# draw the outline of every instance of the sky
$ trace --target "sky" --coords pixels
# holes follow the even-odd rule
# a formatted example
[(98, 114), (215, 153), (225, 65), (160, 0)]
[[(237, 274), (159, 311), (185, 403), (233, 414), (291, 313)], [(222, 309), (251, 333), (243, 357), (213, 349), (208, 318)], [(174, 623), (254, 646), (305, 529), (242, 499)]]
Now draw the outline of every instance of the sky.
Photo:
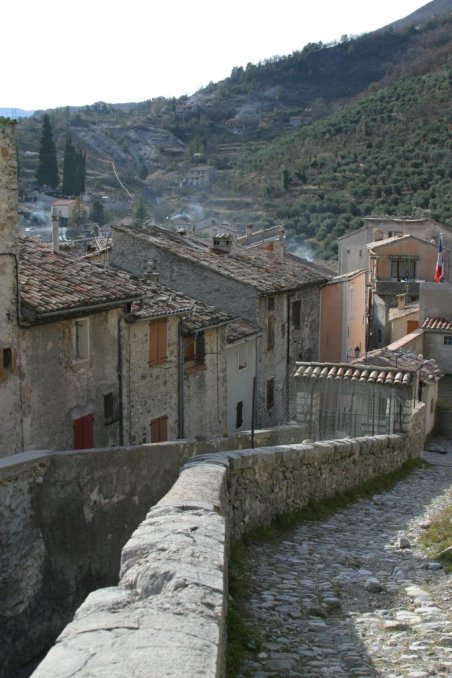
[(2, 4), (0, 108), (35, 110), (68, 106), (90, 105), (98, 101), (113, 103), (140, 102), (160, 96), (173, 97), (192, 94), (210, 82), (217, 82), (229, 76), (234, 67), (292, 53), (310, 42), (329, 42), (340, 39), (343, 35), (354, 36), (375, 30), (404, 17), (427, 3), (422, 0), (290, 0), (230, 0), (221, 3), (208, 0), (126, 0), (114, 2), (99, 0), (79, 0), (65, 4), (58, 0), (22, 0)]

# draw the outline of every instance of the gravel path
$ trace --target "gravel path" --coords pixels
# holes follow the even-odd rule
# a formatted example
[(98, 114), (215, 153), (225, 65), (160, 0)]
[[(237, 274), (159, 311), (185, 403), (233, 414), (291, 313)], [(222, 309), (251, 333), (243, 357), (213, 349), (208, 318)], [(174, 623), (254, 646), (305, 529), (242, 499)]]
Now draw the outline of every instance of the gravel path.
[(268, 678), (297, 676), (305, 678), (334, 677), (422, 678), (428, 676), (452, 677), (452, 603), (451, 576), (444, 573), (439, 563), (428, 560), (416, 544), (419, 535), (428, 525), (435, 513), (452, 503), (452, 441), (437, 441), (430, 445), (423, 457), (434, 466), (417, 469), (390, 491), (356, 503), (338, 511), (327, 521), (305, 523), (278, 542), (249, 546), (244, 555), (246, 570), (252, 573), (249, 609), (253, 625), (259, 630), (263, 643), (259, 657), (245, 664), (238, 675), (242, 678)]

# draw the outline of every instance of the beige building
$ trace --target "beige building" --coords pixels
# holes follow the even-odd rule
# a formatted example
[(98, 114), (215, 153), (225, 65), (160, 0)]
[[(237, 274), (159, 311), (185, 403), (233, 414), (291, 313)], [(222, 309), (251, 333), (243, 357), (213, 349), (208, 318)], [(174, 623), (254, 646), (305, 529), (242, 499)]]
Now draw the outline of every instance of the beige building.
[[(414, 327), (417, 319), (416, 306), (418, 302), (421, 281), (433, 281), (435, 272), (438, 252), (437, 245), (412, 235), (401, 235), (367, 244), (369, 259), (369, 283), (371, 291), (370, 320), (371, 348), (380, 348), (399, 338), (404, 330), (411, 331)], [(448, 250), (444, 250), (445, 258), (448, 259)]]
[(362, 270), (334, 277), (320, 289), (320, 322), (319, 345), (319, 361), (324, 362), (340, 362), (347, 363), (365, 353), (366, 349), (366, 328), (367, 324), (366, 309), (366, 289), (365, 284), (366, 272)]
[[(338, 238), (339, 273), (341, 274), (361, 269), (369, 270), (368, 244), (390, 238), (406, 235), (411, 235), (428, 242), (438, 243), (440, 234), (443, 234), (443, 246), (450, 251), (452, 247), (452, 229), (431, 219), (425, 218), (402, 218), (380, 217), (366, 217), (364, 227), (346, 234)], [(449, 276), (449, 262), (447, 257), (445, 261), (446, 273), (446, 280)]]

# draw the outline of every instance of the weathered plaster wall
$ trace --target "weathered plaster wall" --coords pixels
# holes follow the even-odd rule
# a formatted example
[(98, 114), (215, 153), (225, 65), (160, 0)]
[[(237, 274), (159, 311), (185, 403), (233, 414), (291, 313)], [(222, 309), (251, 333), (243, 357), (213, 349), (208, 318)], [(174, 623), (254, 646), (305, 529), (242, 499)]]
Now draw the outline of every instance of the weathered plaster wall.
[[(227, 380), (227, 398), (228, 408), (227, 419), (228, 433), (234, 433), (237, 429), (237, 403), (242, 401), (243, 405), (242, 413), (243, 419), (241, 430), (251, 430), (252, 424), (253, 380), (256, 375), (256, 346), (257, 340), (255, 336), (242, 342), (238, 342), (232, 345), (226, 346)], [(247, 367), (239, 368), (239, 346), (246, 346), (245, 350), (247, 359)]]
[(152, 509), (123, 549), (121, 560), (121, 578), (118, 586), (97, 591), (89, 596), (34, 674), (34, 678), (62, 678), (106, 675), (157, 678), (167, 675), (177, 678), (189, 676), (221, 677), (225, 674), (224, 653), (226, 642), (228, 543), (256, 526), (268, 523), (278, 515), (300, 508), (312, 499), (321, 500), (361, 484), (369, 479), (395, 470), (408, 459), (418, 457), (422, 454), (423, 405), (414, 413), (411, 435), (378, 436), (351, 440), (240, 451), (193, 459), (186, 464), (179, 479), (167, 495)]
[(118, 395), (118, 325), (121, 308), (85, 316), (89, 324), (89, 357), (80, 360), (75, 358), (74, 319), (69, 319), (21, 329), (22, 404), (24, 428), (24, 450), (51, 449), (72, 449), (74, 445), (73, 421), (88, 414), (94, 414), (94, 447), (103, 447), (118, 444), (118, 424), (106, 425), (104, 421), (104, 395), (111, 392)]
[(150, 442), (150, 425), (152, 420), (164, 416), (168, 416), (168, 439), (176, 439), (178, 436), (179, 360), (178, 338), (180, 321), (178, 317), (169, 317), (167, 328), (167, 361), (154, 365), (149, 365), (149, 321), (142, 321), (127, 325), (131, 337), (127, 341), (123, 374), (124, 386), (123, 398), (125, 419), (125, 442), (129, 444), (142, 444)]
[(209, 436), (227, 433), (227, 403), (225, 337), (225, 326), (204, 331), (205, 349), (205, 365), (198, 367), (185, 367), (184, 372), (184, 437)]

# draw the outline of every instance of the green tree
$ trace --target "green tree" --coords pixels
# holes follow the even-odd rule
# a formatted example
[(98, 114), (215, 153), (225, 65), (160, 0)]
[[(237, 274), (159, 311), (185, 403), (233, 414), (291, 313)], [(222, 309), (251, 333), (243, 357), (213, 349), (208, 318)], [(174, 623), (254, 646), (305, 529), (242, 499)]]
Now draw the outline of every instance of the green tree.
[(49, 115), (45, 114), (43, 118), (43, 124), (42, 131), (39, 154), (39, 162), (36, 176), (39, 186), (47, 186), (54, 190), (58, 186), (59, 182), (55, 141), (54, 143), (51, 124)]
[(91, 220), (100, 226), (104, 225), (106, 220), (105, 215), (104, 208), (103, 204), (99, 201), (95, 200), (92, 205), (91, 212)]
[(75, 189), (76, 183), (76, 151), (70, 133), (67, 133), (66, 142), (64, 151), (63, 170), (63, 194), (66, 196), (76, 195)]
[(79, 196), (85, 192), (86, 168), (86, 153), (79, 150), (76, 154), (76, 163), (75, 186), (75, 195)]
[(67, 133), (64, 155), (63, 176), (63, 194), (69, 196), (78, 196), (85, 192), (85, 177), (86, 173), (85, 166), (85, 162), (86, 154), (81, 151), (77, 151), (72, 141), (71, 135)]
[(133, 225), (136, 226), (141, 226), (148, 216), (148, 211), (146, 203), (143, 194), (140, 193), (136, 200), (132, 211)]

